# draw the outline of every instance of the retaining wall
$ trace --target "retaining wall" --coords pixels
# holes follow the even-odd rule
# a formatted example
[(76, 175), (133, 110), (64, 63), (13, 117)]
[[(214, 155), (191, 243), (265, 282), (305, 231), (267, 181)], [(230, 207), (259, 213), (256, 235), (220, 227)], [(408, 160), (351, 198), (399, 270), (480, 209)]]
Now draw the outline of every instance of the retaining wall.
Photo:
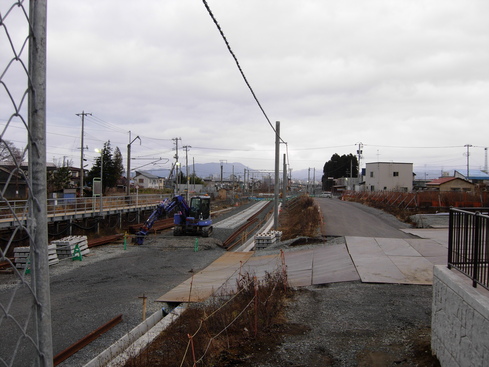
[(454, 270), (450, 270), (445, 266), (434, 266), (433, 285), (432, 328), (431, 348), (433, 352), (437, 357), (442, 367), (489, 366), (489, 292), (481, 287), (473, 288), (471, 280)]

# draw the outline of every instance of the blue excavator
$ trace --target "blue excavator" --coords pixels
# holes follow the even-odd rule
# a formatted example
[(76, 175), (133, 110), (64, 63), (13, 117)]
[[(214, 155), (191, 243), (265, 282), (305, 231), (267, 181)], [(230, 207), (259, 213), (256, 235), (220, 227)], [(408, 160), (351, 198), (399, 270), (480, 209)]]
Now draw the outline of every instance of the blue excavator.
[(179, 195), (171, 199), (166, 199), (159, 204), (147, 220), (143, 226), (136, 234), (135, 242), (139, 245), (143, 244), (145, 238), (155, 221), (173, 212), (174, 212), (174, 220), (173, 235), (176, 236), (188, 234), (197, 234), (206, 237), (210, 236), (213, 230), (210, 209), (210, 196), (195, 196), (190, 199), (190, 206), (185, 200), (183, 196)]

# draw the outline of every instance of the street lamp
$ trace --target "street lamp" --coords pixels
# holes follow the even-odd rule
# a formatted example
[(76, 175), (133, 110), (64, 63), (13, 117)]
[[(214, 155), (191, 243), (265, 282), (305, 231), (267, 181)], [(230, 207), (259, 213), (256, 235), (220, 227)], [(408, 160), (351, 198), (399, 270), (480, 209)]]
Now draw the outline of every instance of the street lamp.
[(102, 200), (103, 194), (103, 149), (96, 148), (95, 151), (95, 152), (100, 153), (101, 168), (100, 179), (100, 213), (102, 216), (103, 204), (103, 198)]

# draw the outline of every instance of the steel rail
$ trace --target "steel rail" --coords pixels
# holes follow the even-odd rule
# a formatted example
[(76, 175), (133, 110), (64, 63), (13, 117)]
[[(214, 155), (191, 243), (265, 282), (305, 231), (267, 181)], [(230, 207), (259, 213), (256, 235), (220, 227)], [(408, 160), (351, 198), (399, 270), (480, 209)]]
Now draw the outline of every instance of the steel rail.
[(53, 359), (54, 367), (67, 359), (87, 345), (112, 328), (118, 324), (122, 321), (122, 313), (105, 324), (90, 333), (72, 345), (67, 348), (56, 355)]

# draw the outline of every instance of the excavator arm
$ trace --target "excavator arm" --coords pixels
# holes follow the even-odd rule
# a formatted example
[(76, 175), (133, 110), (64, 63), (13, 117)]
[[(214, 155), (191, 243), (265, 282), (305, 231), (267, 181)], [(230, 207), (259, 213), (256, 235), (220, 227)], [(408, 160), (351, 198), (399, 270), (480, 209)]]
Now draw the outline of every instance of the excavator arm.
[(188, 216), (190, 208), (181, 195), (179, 195), (170, 200), (171, 199), (166, 199), (158, 204), (154, 211), (148, 218), (144, 224), (136, 234), (135, 241), (137, 245), (142, 245), (146, 236), (156, 220), (157, 220), (176, 209), (179, 208), (184, 216)]

